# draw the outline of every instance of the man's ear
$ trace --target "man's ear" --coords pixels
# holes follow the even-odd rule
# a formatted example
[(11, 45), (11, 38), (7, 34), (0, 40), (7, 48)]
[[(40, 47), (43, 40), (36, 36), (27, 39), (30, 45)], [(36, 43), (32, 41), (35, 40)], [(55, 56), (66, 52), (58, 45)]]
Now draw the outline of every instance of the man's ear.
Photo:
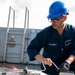
[(67, 20), (67, 16), (68, 15), (64, 16), (64, 21)]

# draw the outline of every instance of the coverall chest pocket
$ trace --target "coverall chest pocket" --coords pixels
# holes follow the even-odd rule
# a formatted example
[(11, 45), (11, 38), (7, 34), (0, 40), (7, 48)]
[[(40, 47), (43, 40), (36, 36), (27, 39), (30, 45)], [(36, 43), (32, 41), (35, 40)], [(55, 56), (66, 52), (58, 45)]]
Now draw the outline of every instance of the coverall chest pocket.
[(67, 39), (69, 40), (65, 40), (65, 48), (66, 50), (71, 48), (72, 40), (73, 39)]
[(65, 46), (67, 46), (71, 45), (72, 41), (72, 39), (67, 40), (65, 42)]

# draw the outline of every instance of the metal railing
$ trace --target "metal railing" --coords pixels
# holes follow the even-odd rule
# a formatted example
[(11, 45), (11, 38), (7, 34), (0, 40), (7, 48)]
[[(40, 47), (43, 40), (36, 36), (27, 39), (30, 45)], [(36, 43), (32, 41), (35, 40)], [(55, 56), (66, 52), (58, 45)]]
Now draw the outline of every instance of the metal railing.
[[(19, 32), (15, 33), (17, 32), (11, 32), (10, 29), (9, 25), (10, 19), (11, 11), (13, 11), (13, 29), (15, 25), (15, 10), (13, 8), (9, 7), (8, 19), (7, 26), (6, 34), (5, 41), (4, 51), (4, 55), (3, 62), (7, 61), (6, 60), (6, 54), (8, 53), (7, 50), (7, 45), (9, 42), (8, 41), (8, 37), (9, 33), (12, 34), (12, 33), (16, 34), (21, 35), (19, 34), (17, 33)], [(26, 28), (29, 28), (29, 10), (27, 8), (26, 6), (25, 10), (25, 14), (24, 25), (24, 29), (23, 33), (21, 33), (22, 36), (23, 35), (22, 45), (21, 43), (22, 46), (21, 55), (21, 63), (23, 63), (24, 59), (24, 53), (25, 41)], [(17, 43), (16, 42), (16, 44), (17, 44)]]

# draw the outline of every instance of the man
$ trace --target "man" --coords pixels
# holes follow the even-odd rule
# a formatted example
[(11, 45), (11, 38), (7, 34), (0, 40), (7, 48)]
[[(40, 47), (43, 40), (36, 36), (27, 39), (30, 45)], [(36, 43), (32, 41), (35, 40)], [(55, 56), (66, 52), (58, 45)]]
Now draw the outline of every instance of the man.
[[(63, 2), (59, 1), (55, 1), (54, 4), (53, 2), (49, 9), (49, 15), (47, 17), (49, 21), (50, 21), (52, 25), (40, 31), (36, 36), (31, 42), (30, 45), (29, 45), (27, 50), (30, 58), (30, 60), (35, 60), (35, 59), (40, 61), (41, 63), (45, 64), (46, 70), (44, 72), (48, 74), (55, 75), (59, 75), (60, 70), (61, 71), (65, 71), (63, 72), (67, 71), (72, 70), (70, 71), (75, 71), (75, 27), (69, 24), (66, 24), (65, 21), (67, 20), (67, 16), (69, 13)], [(42, 55), (39, 53), (41, 49), (41, 48), (45, 48), (44, 49), (43, 55)], [(53, 64), (54, 62), (59, 68), (59, 72), (57, 69)], [(42, 64), (41, 67), (43, 70)]]

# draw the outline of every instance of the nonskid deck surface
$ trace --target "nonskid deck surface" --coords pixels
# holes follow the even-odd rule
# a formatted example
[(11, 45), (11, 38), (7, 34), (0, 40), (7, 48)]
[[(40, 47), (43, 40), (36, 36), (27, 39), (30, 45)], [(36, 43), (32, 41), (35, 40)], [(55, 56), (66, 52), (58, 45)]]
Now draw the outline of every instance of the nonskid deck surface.
[[(26, 75), (26, 74), (23, 73), (23, 71), (27, 66), (28, 68), (28, 72), (29, 72), (31, 73), (27, 75), (31, 75), (48, 75), (46, 74), (45, 74), (42, 72), (41, 71), (40, 65), (28, 64), (12, 64), (4, 63), (0, 63), (0, 75), (22, 75)], [(75, 75), (74, 73), (61, 73), (58, 75)]]
[[(40, 68), (40, 65), (34, 65), (30, 64), (32, 65), (26, 64), (12, 64), (4, 63), (0, 63), (0, 75), (48, 75), (44, 73), (43, 73)], [(30, 74), (25, 74), (25, 71), (24, 70), (27, 66), (28, 68), (28, 73)]]
[(40, 65), (36, 64), (38, 65), (32, 64), (14, 64), (10, 63), (12, 64), (6, 63), (0, 63), (0, 72), (2, 68), (3, 69), (8, 71), (14, 69), (12, 68), (23, 69), (26, 67), (28, 67), (28, 69), (39, 70), (41, 70)]

